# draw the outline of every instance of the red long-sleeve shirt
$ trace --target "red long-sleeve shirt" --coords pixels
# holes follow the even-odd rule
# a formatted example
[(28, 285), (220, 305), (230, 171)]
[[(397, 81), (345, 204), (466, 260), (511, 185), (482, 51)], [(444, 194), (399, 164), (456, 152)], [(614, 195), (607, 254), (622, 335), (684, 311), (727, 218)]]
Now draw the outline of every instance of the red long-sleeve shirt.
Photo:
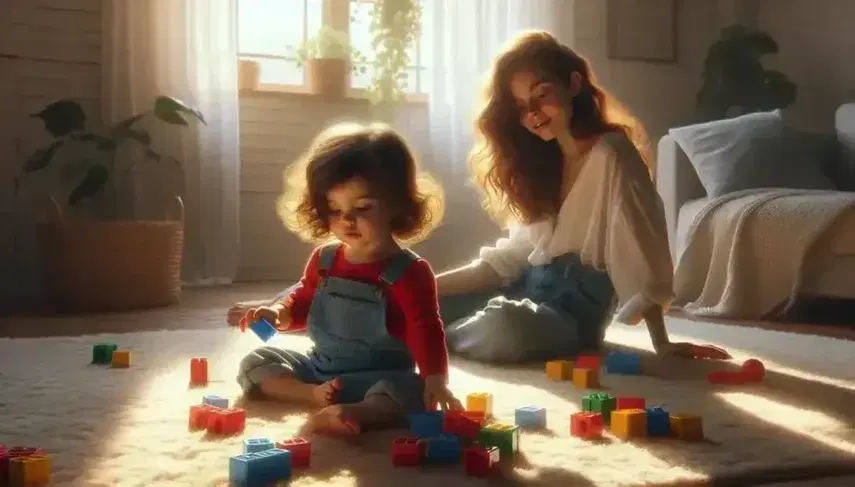
[[(386, 326), (390, 335), (404, 342), (417, 366), (422, 377), (438, 374), (448, 374), (448, 359), (443, 324), (439, 314), (435, 275), (427, 261), (420, 259), (414, 261), (402, 276), (391, 286), (381, 283), (380, 276), (388, 264), (388, 260), (359, 264), (347, 262), (341, 246), (327, 275), (365, 282), (385, 289), (387, 299)], [(298, 331), (306, 328), (309, 310), (320, 278), (319, 271), (320, 247), (311, 254), (299, 286), (285, 301), (290, 308), (292, 320), (289, 330)]]

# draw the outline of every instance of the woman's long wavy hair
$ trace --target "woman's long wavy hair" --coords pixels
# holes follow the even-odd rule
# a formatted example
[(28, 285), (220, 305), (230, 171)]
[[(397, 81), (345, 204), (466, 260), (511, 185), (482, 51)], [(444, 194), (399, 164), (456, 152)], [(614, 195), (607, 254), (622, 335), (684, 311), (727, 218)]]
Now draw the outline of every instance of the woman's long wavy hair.
[(650, 168), (649, 143), (643, 127), (619, 101), (599, 85), (587, 61), (547, 32), (534, 31), (521, 34), (509, 43), (496, 58), (485, 91), (485, 100), (475, 123), (476, 143), (469, 158), (474, 181), (484, 195), (484, 207), (497, 222), (506, 225), (514, 221), (526, 224), (557, 215), (561, 202), (563, 156), (556, 140), (544, 141), (521, 125), (519, 109), (510, 88), (512, 77), (519, 72), (529, 72), (557, 85), (560, 91), (569, 92), (573, 72), (578, 72), (581, 78), (580, 90), (565, 109), (570, 116), (569, 131), (575, 138), (584, 139), (610, 132), (622, 132), (634, 144)]

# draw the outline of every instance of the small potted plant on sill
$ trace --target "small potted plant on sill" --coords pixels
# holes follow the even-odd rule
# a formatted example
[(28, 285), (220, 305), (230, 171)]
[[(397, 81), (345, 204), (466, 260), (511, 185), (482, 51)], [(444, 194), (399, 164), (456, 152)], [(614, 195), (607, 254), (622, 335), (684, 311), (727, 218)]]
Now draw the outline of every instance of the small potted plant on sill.
[[(193, 120), (206, 123), (200, 112), (171, 97), (160, 96), (155, 99), (152, 109), (118, 122), (104, 134), (87, 130), (85, 112), (77, 102), (68, 100), (54, 102), (32, 116), (40, 119), (54, 141), (30, 156), (23, 167), (24, 177), (54, 167), (71, 182), (63, 206), (51, 195), (48, 216), (40, 225), (40, 239), (43, 247), (42, 268), (49, 299), (59, 310), (93, 312), (123, 311), (169, 305), (177, 302), (180, 296), (184, 225), (183, 202), (176, 194), (172, 203), (176, 211), (165, 215), (164, 220), (144, 221), (122, 218), (119, 202), (122, 192), (116, 181), (120, 173), (128, 174), (142, 164), (154, 164), (158, 173), (173, 171), (183, 186), (183, 165), (175, 158), (155, 151), (147, 124), (160, 122), (177, 128), (188, 127)], [(79, 175), (69, 179), (69, 173)]]
[(346, 98), (350, 85), (350, 73), (363, 74), (366, 69), (366, 57), (351, 46), (347, 33), (336, 30), (328, 26), (322, 26), (316, 35), (308, 39), (298, 46), (295, 51), (298, 67), (304, 67), (306, 71), (307, 85), (310, 92), (331, 100), (336, 100)]

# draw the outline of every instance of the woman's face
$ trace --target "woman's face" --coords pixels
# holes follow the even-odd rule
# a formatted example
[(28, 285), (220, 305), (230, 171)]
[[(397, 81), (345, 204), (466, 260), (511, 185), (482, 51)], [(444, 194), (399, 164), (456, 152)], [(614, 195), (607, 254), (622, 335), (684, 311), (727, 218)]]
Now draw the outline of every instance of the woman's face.
[(519, 72), (512, 77), (510, 87), (516, 102), (520, 122), (525, 128), (545, 141), (551, 140), (567, 132), (567, 126), (568, 118), (559, 92), (560, 87), (553, 83), (547, 81), (530, 72)]

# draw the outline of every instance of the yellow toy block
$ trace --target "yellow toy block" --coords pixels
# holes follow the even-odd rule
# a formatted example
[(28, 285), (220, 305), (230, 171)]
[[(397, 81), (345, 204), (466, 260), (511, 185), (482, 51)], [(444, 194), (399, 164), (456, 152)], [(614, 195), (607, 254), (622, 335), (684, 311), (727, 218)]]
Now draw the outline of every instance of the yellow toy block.
[(493, 396), (488, 393), (472, 393), (466, 396), (466, 411), (481, 412), (488, 418), (493, 415)]
[(589, 369), (575, 368), (572, 372), (572, 379), (575, 387), (582, 389), (588, 389), (598, 387), (598, 370)]
[(32, 456), (13, 458), (9, 460), (9, 477), (11, 485), (16, 486), (43, 485), (50, 483), (51, 471), (51, 467), (50, 458), (44, 455), (32, 455)]
[(130, 367), (131, 363), (131, 351), (123, 350), (117, 350), (112, 352), (112, 359), (111, 366), (117, 368), (126, 368)]
[(572, 361), (564, 360), (556, 360), (554, 361), (550, 361), (546, 363), (546, 374), (548, 378), (557, 381), (561, 381), (570, 380), (572, 377), (572, 373), (574, 365)]
[(677, 413), (670, 416), (670, 425), (672, 433), (678, 438), (687, 441), (700, 441), (704, 439), (703, 424), (701, 416), (685, 413)]
[(617, 410), (611, 412), (611, 431), (617, 437), (626, 440), (633, 438), (642, 438), (646, 436), (647, 432), (647, 415), (645, 411), (641, 409), (627, 409), (625, 410)]

